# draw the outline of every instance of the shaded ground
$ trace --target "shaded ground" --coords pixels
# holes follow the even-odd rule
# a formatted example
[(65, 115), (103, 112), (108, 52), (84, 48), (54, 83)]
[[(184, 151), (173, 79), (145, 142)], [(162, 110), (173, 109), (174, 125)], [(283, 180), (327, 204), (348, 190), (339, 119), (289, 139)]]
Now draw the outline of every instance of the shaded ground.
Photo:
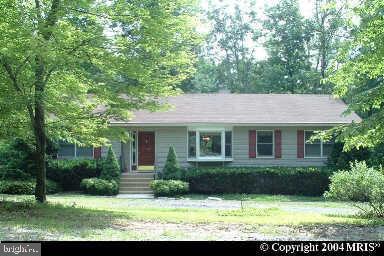
[(357, 216), (349, 203), (337, 202), (324, 202), (318, 198), (266, 197), (260, 196), (242, 203), (238, 200), (209, 200), (205, 198), (173, 199), (119, 199), (111, 197), (98, 197), (63, 194), (49, 197), (50, 205), (37, 205), (25, 196), (7, 196), (2, 202), (0, 197), (0, 240), (384, 240), (384, 221), (368, 219)]

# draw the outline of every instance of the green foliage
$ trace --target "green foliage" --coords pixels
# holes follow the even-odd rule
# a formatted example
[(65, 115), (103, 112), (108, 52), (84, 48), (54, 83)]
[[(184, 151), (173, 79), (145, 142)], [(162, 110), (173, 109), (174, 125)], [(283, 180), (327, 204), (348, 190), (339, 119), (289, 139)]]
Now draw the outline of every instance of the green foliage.
[[(176, 0), (171, 2), (164, 0), (157, 1), (147, 0), (122, 1), (118, 0), (109, 3), (90, 1), (38, 1), (41, 7), (18, 0), (1, 0), (0, 5), (5, 7), (0, 9), (0, 31), (2, 35), (0, 42), (0, 85), (2, 89), (0, 93), (0, 134), (6, 137), (18, 135), (24, 138), (33, 138), (33, 126), (27, 109), (31, 105), (35, 90), (37, 69), (36, 58), (41, 58), (43, 63), (40, 70), (44, 85), (44, 95), (45, 111), (55, 115), (47, 115), (46, 126), (49, 137), (55, 139), (64, 139), (73, 142), (101, 145), (106, 142), (109, 135), (122, 136), (121, 130), (108, 129), (109, 118), (128, 118), (130, 110), (144, 108), (155, 109), (160, 107), (154, 96), (166, 96), (175, 93), (174, 86), (189, 76), (194, 70), (193, 66), (195, 57), (192, 51), (200, 39), (194, 29), (196, 24), (195, 1)], [(99, 105), (109, 106), (105, 112), (92, 112)], [(130, 97), (131, 101), (121, 98), (121, 93)], [(114, 31), (106, 36), (105, 30)], [(52, 18), (51, 24), (45, 19)], [(91, 92), (92, 98), (88, 97)]]
[(189, 169), (186, 173), (186, 181), (190, 182), (190, 192), (207, 194), (220, 193), (245, 193), (268, 194), (283, 194), (298, 195), (315, 196), (322, 195), (328, 187), (331, 171), (325, 168), (307, 167), (257, 167), (253, 168), (243, 167), (225, 167), (221, 168), (211, 168)]
[[(257, 39), (258, 34), (252, 24), (254, 14), (252, 10), (252, 4), (246, 9), (236, 4), (233, 9), (227, 7), (217, 7), (207, 12), (207, 17), (212, 24), (212, 29), (207, 39), (208, 43), (207, 49), (212, 59), (212, 63), (217, 63), (218, 55), (224, 55), (217, 66), (213, 70), (211, 77), (203, 76), (203, 77), (216, 80), (208, 80), (208, 82), (213, 82), (213, 88), (218, 88), (217, 84), (233, 92), (244, 92), (249, 91), (254, 81), (251, 70), (255, 57), (249, 45), (248, 41), (252, 39)], [(196, 79), (202, 78), (197, 74)]]
[(12, 171), (16, 172), (20, 174), (20, 171), (24, 172), (28, 176), (32, 177), (35, 176), (36, 167), (34, 161), (33, 150), (32, 146), (25, 141), (19, 138), (14, 138), (7, 143), (3, 143), (0, 149), (0, 166), (5, 170), (9, 170), (8, 174), (12, 176)]
[(173, 146), (170, 146), (165, 165), (163, 169), (162, 176), (163, 180), (164, 179), (172, 180), (170, 179), (178, 180), (182, 178), (183, 174), (183, 172), (179, 165), (177, 158), (177, 156), (175, 150)]
[(106, 159), (103, 160), (101, 173), (99, 178), (102, 179), (110, 181), (114, 181), (119, 182), (121, 173), (119, 165), (114, 152), (113, 151), (111, 147), (110, 147), (108, 151)]
[(102, 160), (101, 166), (101, 170), (99, 178), (94, 177), (85, 179), (81, 179), (80, 188), (84, 193), (96, 195), (116, 195), (119, 190), (119, 182), (121, 173), (119, 165), (115, 155), (111, 147), (110, 147), (107, 154), (106, 158)]
[(311, 91), (313, 86), (319, 87), (320, 77), (312, 74), (310, 62), (310, 58), (307, 47), (311, 37), (307, 22), (303, 18), (300, 13), (299, 4), (297, 0), (281, 0), (278, 4), (267, 9), (266, 14), (267, 18), (264, 23), (264, 28), (268, 30), (268, 36), (264, 46), (269, 51), (268, 66), (274, 70), (279, 70), (279, 72), (274, 72), (277, 80), (274, 85), (284, 92), (297, 93), (307, 92)]
[(353, 35), (350, 40), (346, 41), (344, 46), (339, 52), (338, 60), (333, 66), (331, 72), (330, 81), (335, 84), (335, 88), (334, 92), (337, 97), (344, 98), (348, 103), (348, 112), (355, 111), (364, 117), (362, 122), (341, 126), (329, 131), (331, 132), (335, 131), (341, 132), (340, 140), (346, 143), (344, 147), (347, 151), (353, 148), (373, 147), (382, 143), (384, 139), (384, 98), (383, 94), (384, 88), (383, 78), (384, 68), (384, 32), (383, 34), (384, 23), (382, 12), (384, 6), (384, 2), (380, 0), (363, 0), (354, 11), (353, 15), (361, 19), (358, 25), (351, 23), (353, 31)]
[(88, 179), (84, 179), (82, 180), (80, 185), (81, 189), (84, 193), (95, 195), (116, 195), (118, 192), (118, 185), (116, 181), (112, 180), (107, 180), (96, 178), (92, 178)]
[(177, 93), (175, 86), (195, 72), (193, 65), (195, 58), (193, 50), (200, 38), (195, 31), (196, 20), (195, 9), (196, 1), (176, 0), (147, 0), (83, 1), (37, 0), (32, 2), (19, 0), (0, 0), (0, 81), (0, 137), (8, 138), (18, 136), (31, 140), (34, 145), (37, 170), (36, 174), (38, 187), (36, 198), (41, 202), (45, 201), (44, 185), (45, 155), (46, 139), (63, 140), (80, 145), (104, 145), (112, 138), (128, 139), (126, 130), (109, 126), (109, 120), (126, 120), (131, 117), (130, 110), (143, 109), (157, 110), (163, 105), (158, 98)]
[(151, 182), (150, 186), (153, 191), (155, 196), (176, 196), (188, 193), (189, 189), (189, 186), (187, 182), (185, 182), (178, 180), (155, 180)]
[(47, 174), (47, 178), (57, 182), (61, 185), (64, 191), (76, 191), (80, 190), (80, 183), (83, 179), (88, 178), (99, 177), (101, 170), (101, 164), (99, 160), (93, 160), (84, 159), (80, 160), (50, 160), (48, 163)]
[(32, 176), (25, 172), (19, 169), (12, 169), (1, 167), (0, 168), (0, 180), (28, 180), (32, 179)]
[(369, 208), (367, 212), (380, 217), (384, 217), (384, 173), (382, 169), (378, 170), (368, 166), (365, 162), (356, 162), (351, 164), (351, 171), (341, 171), (334, 173), (331, 177), (331, 183), (329, 187), (329, 191), (325, 192), (325, 197), (330, 199), (345, 200), (368, 202)]
[[(0, 180), (0, 193), (5, 194), (22, 194), (33, 195), (35, 192), (35, 181), (31, 180), (24, 181), (12, 180)], [(61, 191), (61, 187), (55, 182), (50, 180), (47, 180), (46, 186), (46, 190), (48, 194), (52, 194), (57, 193)]]
[(343, 144), (341, 143), (335, 143), (332, 150), (330, 155), (329, 155), (327, 163), (328, 167), (329, 167), (335, 170), (348, 170), (350, 167), (350, 162), (352, 162), (356, 160), (358, 161), (369, 160), (370, 158), (370, 151), (366, 149), (353, 149), (347, 152), (343, 151)]
[(384, 167), (384, 143), (381, 143), (370, 150), (371, 152), (370, 157), (367, 161), (368, 165), (375, 167), (380, 167), (380, 166)]

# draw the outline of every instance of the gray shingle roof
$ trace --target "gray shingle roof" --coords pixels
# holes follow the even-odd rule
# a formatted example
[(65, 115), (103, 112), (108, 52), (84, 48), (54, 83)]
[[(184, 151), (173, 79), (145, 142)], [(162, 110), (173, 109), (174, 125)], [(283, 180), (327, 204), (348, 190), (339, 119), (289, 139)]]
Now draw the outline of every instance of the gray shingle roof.
[(174, 106), (171, 110), (163, 112), (136, 111), (132, 120), (122, 123), (133, 124), (182, 124), (205, 123), (244, 124), (327, 124), (349, 123), (353, 121), (359, 122), (362, 119), (354, 113), (345, 116), (343, 113), (347, 107), (341, 100), (336, 99), (329, 95), (287, 94), (185, 94), (168, 98), (168, 103)]

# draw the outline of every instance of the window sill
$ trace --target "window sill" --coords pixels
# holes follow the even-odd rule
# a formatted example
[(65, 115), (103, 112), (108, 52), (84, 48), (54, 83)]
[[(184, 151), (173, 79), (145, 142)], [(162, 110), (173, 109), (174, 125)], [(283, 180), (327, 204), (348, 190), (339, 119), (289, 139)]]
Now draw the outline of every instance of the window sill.
[(192, 162), (228, 162), (233, 161), (233, 158), (188, 158), (187, 161)]
[(256, 156), (256, 159), (273, 159), (276, 157), (274, 156)]

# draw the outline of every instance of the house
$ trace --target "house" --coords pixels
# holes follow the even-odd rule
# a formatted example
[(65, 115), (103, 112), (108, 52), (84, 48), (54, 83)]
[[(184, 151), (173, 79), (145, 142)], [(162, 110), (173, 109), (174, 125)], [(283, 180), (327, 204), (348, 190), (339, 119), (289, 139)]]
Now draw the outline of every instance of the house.
[[(165, 163), (170, 145), (175, 148), (180, 164), (185, 167), (206, 165), (251, 166), (321, 166), (325, 164), (333, 143), (319, 141), (311, 142), (307, 141), (316, 130), (323, 130), (337, 125), (358, 122), (362, 119), (354, 113), (343, 115), (347, 108), (344, 102), (329, 95), (285, 94), (220, 94), (184, 94), (166, 99), (173, 107), (167, 111), (157, 112), (151, 112), (142, 110), (134, 112), (134, 118), (130, 120), (111, 122), (111, 126), (125, 127), (132, 135), (132, 140), (126, 144), (116, 141), (112, 143), (113, 149), (120, 160), (122, 171), (131, 172), (156, 169), (161, 170)], [(97, 158), (106, 154), (106, 148), (78, 148), (74, 145), (64, 145), (59, 152), (58, 157), (93, 157)]]

